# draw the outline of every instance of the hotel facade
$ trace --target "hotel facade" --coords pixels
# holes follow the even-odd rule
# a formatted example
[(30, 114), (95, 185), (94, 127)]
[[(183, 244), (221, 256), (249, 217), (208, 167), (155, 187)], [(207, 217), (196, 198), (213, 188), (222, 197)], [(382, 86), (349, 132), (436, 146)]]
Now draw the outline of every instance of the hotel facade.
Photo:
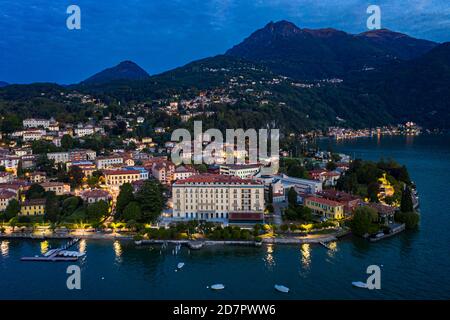
[(172, 218), (175, 220), (203, 220), (215, 222), (226, 222), (241, 223), (252, 222), (259, 223), (263, 221), (264, 209), (264, 185), (256, 181), (230, 176), (210, 174), (202, 174), (193, 176), (183, 180), (176, 181), (172, 187), (173, 205)]

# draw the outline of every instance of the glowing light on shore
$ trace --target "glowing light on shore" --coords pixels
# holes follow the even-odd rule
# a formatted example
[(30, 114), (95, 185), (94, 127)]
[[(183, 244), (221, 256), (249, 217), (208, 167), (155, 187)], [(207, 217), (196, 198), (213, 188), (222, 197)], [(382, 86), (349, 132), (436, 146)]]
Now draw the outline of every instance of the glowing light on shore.
[(41, 254), (44, 254), (48, 252), (49, 248), (49, 244), (47, 240), (40, 242), (40, 248)]
[(310, 244), (304, 243), (306, 244), (302, 244), (300, 250), (301, 248), (301, 260), (302, 264), (305, 268), (309, 268), (311, 261), (311, 249)]
[(2, 257), (8, 257), (9, 255), (9, 241), (7, 240), (3, 240), (5, 241), (2, 241), (0, 245), (0, 249)]

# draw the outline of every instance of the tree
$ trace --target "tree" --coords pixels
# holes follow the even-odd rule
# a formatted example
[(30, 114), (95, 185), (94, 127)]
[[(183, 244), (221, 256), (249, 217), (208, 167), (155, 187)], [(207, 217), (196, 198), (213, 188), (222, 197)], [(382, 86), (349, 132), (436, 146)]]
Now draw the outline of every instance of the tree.
[(26, 199), (30, 200), (31, 199), (35, 199), (44, 198), (45, 196), (45, 190), (41, 185), (37, 184), (32, 184), (25, 194)]
[(81, 168), (77, 166), (71, 166), (71, 167), (68, 173), (69, 177), (69, 181), (72, 187), (75, 188), (81, 186), (83, 181), (84, 175), (84, 174)]
[(268, 204), (272, 204), (273, 202), (273, 188), (272, 184), (269, 185), (268, 194)]
[(330, 171), (332, 171), (336, 169), (337, 167), (335, 162), (333, 161), (329, 161), (326, 165), (326, 169)]
[(132, 185), (129, 183), (124, 183), (120, 188), (120, 192), (117, 198), (116, 206), (115, 211), (116, 211), (115, 218), (119, 220), (121, 219), (123, 211), (128, 204), (134, 200), (133, 189)]
[(20, 205), (18, 201), (19, 200), (13, 199), (11, 200), (10, 200), (5, 210), (5, 218), (6, 220), (10, 220), (15, 217), (17, 216), (20, 211)]
[(158, 218), (162, 211), (164, 203), (164, 200), (162, 192), (162, 186), (158, 183), (154, 181), (148, 180), (150, 181), (145, 181), (143, 185), (136, 195), (136, 201), (140, 204), (142, 215), (142, 222), (154, 222)]
[(138, 205), (140, 204), (134, 201), (128, 204), (123, 211), (123, 216), (122, 214), (123, 220), (128, 221), (132, 220), (136, 221), (140, 221), (142, 219), (140, 206)]
[(9, 114), (5, 116), (1, 122), (1, 131), (5, 133), (11, 133), (21, 128), (22, 124), (19, 118), (16, 114)]
[(405, 186), (402, 193), (400, 207), (401, 212), (413, 212), (414, 210), (413, 206), (411, 190), (410, 187), (406, 186)]
[(90, 188), (94, 188), (98, 186), (99, 184), (99, 178), (92, 175), (93, 176), (90, 176), (87, 180), (87, 182)]
[(205, 164), (201, 164), (196, 166), (196, 170), (200, 173), (206, 173), (208, 169), (206, 165)]
[(47, 158), (47, 155), (43, 154), (44, 155), (39, 155), (36, 160), (36, 167), (37, 171), (42, 171), (46, 173), (48, 177), (52, 176), (56, 173), (54, 160), (51, 160)]
[(75, 212), (76, 209), (79, 208), (82, 203), (83, 202), (81, 198), (73, 196), (66, 199), (62, 202), (62, 213), (64, 216), (68, 216)]
[(50, 221), (55, 223), (58, 219), (60, 214), (59, 202), (57, 197), (54, 192), (49, 192), (47, 195), (46, 199), (45, 210), (45, 218)]
[(65, 150), (69, 150), (73, 148), (74, 146), (74, 141), (72, 137), (70, 135), (66, 134), (61, 138), (61, 147)]
[(288, 192), (288, 202), (290, 207), (296, 207), (297, 205), (297, 194), (294, 188), (292, 187), (291, 187)]
[(401, 223), (405, 223), (405, 227), (408, 229), (412, 229), (416, 228), (419, 222), (420, 218), (419, 214), (415, 212), (397, 212), (395, 215), (395, 219), (396, 221)]
[(378, 215), (376, 211), (372, 208), (368, 207), (358, 207), (355, 211), (353, 218), (351, 222), (351, 229), (353, 233), (357, 235), (362, 236), (368, 233), (370, 229), (372, 222), (376, 220)]
[(108, 215), (109, 207), (108, 203), (103, 200), (88, 205), (87, 208), (87, 216), (90, 221), (94, 222), (98, 222), (104, 217)]

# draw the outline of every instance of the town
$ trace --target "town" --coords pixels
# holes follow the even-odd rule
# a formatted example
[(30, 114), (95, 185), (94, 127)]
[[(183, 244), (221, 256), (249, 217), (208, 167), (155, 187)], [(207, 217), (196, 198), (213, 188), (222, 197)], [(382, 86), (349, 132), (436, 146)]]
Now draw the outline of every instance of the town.
[[(226, 146), (220, 156), (223, 160), (211, 165), (174, 164), (170, 158), (170, 152), (176, 145), (176, 141), (161, 142), (160, 135), (170, 128), (154, 127), (153, 136), (134, 136), (123, 138), (119, 146), (102, 142), (111, 135), (138, 131), (145, 123), (144, 117), (111, 119), (105, 116), (101, 121), (75, 124), (58, 122), (53, 118), (25, 118), (19, 129), (3, 133), (0, 154), (0, 205), (1, 237), (64, 237), (71, 236), (134, 237), (136, 241), (149, 240), (238, 240), (275, 242), (330, 241), (351, 232), (374, 240), (389, 236), (417, 224), (418, 216), (415, 211), (418, 206), (417, 193), (405, 167), (394, 162), (381, 160), (377, 163), (353, 159), (348, 155), (308, 148), (298, 157), (289, 157), (290, 152), (282, 149), (279, 169), (264, 163), (226, 164), (225, 160), (231, 146)], [(82, 103), (103, 104), (89, 96), (80, 96)], [(172, 101), (166, 111), (178, 115), (178, 103)], [(345, 131), (330, 128), (329, 135), (346, 135)], [(237, 157), (248, 158), (248, 151), (234, 150)], [(416, 124), (408, 123), (405, 128), (416, 134)]]

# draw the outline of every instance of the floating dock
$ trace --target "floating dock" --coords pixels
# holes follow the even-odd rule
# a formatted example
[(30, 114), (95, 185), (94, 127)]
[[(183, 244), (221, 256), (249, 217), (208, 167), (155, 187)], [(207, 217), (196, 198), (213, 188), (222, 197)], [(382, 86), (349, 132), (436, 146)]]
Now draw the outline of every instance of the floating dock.
[(21, 261), (44, 262), (72, 262), (77, 261), (79, 257), (75, 257), (59, 256), (61, 253), (74, 245), (80, 241), (80, 239), (76, 238), (75, 238), (59, 248), (50, 250), (48, 253), (42, 256), (27, 257), (23, 257), (22, 256)]

